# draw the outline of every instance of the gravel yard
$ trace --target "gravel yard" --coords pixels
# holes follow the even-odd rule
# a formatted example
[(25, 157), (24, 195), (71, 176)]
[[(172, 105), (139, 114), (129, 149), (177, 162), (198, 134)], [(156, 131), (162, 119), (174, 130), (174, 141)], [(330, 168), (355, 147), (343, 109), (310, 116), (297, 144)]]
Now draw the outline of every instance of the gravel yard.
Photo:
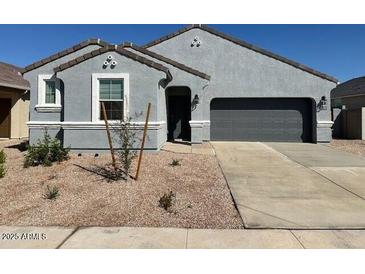
[(344, 151), (362, 156), (364, 156), (365, 158), (365, 141), (363, 140), (353, 140), (337, 139), (333, 139), (330, 145), (331, 147)]
[[(17, 148), (8, 148), (16, 142), (0, 142), (0, 148), (5, 147), (4, 151), (7, 155), (7, 175), (0, 180), (0, 225), (24, 225), (45, 226), (49, 225), (72, 226), (138, 226), (161, 227), (206, 228), (242, 228), (243, 224), (238, 212), (235, 208), (227, 186), (215, 157), (211, 155), (179, 154), (163, 151), (156, 153), (144, 153), (142, 171), (138, 181), (109, 181), (103, 177), (87, 170), (92, 169), (96, 166), (106, 166), (110, 160), (110, 156), (106, 154), (96, 158), (92, 155), (84, 155), (80, 157), (71, 153), (71, 159), (65, 162), (48, 167), (37, 167), (23, 168), (24, 152), (20, 152)], [(176, 193), (175, 202), (170, 213), (158, 206), (161, 195), (170, 191)], [(60, 195), (56, 200), (47, 200), (42, 197), (46, 190), (47, 186), (58, 186)], [(181, 159), (181, 166), (169, 166), (173, 159)]]

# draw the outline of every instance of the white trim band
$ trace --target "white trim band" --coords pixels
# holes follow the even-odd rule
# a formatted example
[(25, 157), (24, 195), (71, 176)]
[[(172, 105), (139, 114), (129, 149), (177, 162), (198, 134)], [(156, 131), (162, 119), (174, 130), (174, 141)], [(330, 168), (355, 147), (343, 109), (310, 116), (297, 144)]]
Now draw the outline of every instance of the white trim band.
[(331, 126), (335, 123), (332, 121), (317, 121), (317, 128), (328, 128), (333, 127)]
[[(105, 129), (105, 123), (103, 122), (65, 122), (45, 121), (32, 121), (27, 123), (28, 127), (31, 128), (46, 128), (50, 127), (54, 128), (73, 129)], [(155, 130), (162, 129), (164, 124), (166, 124), (166, 122), (165, 121), (161, 121), (157, 122), (153, 121), (148, 123), (148, 129), (151, 130)], [(145, 124), (145, 122), (131, 122), (131, 127), (134, 129), (143, 129)], [(114, 122), (109, 122), (110, 126), (113, 127), (118, 127), (120, 122), (116, 122), (112, 121)]]
[(190, 122), (189, 120), (190, 127), (193, 128), (201, 128), (205, 126), (210, 126), (210, 121), (208, 120), (191, 120)]
[(62, 107), (61, 105), (57, 105), (54, 104), (50, 105), (36, 105), (35, 108), (37, 112), (44, 113), (58, 113), (62, 111)]

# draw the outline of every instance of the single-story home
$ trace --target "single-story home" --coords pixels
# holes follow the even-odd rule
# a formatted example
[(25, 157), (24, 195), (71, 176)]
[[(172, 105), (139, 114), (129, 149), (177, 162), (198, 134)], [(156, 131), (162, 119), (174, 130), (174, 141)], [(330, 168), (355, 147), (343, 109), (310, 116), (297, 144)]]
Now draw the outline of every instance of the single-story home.
[(0, 139), (24, 138), (28, 137), (28, 131), (27, 124), (29, 116), (29, 91), (30, 87), (29, 82), (22, 77), (20, 68), (6, 63), (0, 62)]
[(194, 144), (209, 140), (222, 141), (330, 142), (331, 138), (331, 110), (326, 106), (331, 91), (337, 84), (337, 79), (303, 65), (220, 32), (205, 25), (191, 25), (140, 47), (132, 43), (112, 45), (99, 39), (90, 39), (26, 67), (23, 75), (31, 84), (30, 129), (30, 142), (33, 143), (42, 136), (45, 128), (54, 136), (60, 138), (65, 146), (70, 146), (75, 150), (92, 151), (109, 149), (101, 109), (101, 101), (105, 104), (109, 121), (132, 117), (132, 128), (142, 133), (148, 102), (152, 104), (146, 148), (150, 150), (159, 150), (167, 140), (185, 140)]
[(355, 78), (340, 84), (331, 91), (331, 102), (333, 119), (334, 123), (333, 128), (333, 136), (337, 138), (354, 139), (360, 139), (365, 140), (365, 77), (358, 77), (360, 78)]

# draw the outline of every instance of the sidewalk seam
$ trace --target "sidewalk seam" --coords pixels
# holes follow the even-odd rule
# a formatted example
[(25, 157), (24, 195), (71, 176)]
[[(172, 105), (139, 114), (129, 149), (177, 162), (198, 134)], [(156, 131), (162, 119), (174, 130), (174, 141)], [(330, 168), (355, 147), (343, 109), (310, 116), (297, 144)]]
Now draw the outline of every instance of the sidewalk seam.
[(365, 198), (352, 191), (341, 185), (337, 183), (331, 179), (317, 171), (310, 167), (307, 168), (311, 170), (314, 172), (324, 178), (331, 182), (337, 186), (350, 193), (359, 198), (363, 200), (365, 200)]
[(69, 240), (69, 238), (73, 236), (79, 229), (81, 227), (77, 227), (66, 237), (65, 238), (56, 248), (56, 249), (60, 249), (62, 245), (64, 245), (65, 242)]
[(307, 249), (306, 248), (299, 239), (294, 233), (292, 230), (289, 230), (290, 232), (293, 236), (299, 243), (302, 247), (303, 249)]

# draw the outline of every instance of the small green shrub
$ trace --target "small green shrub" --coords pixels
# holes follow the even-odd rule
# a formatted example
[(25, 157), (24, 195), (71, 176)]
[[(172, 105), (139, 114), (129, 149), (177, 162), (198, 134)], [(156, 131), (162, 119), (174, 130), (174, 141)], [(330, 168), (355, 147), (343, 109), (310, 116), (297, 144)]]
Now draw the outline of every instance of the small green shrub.
[(6, 155), (3, 149), (0, 151), (0, 164), (5, 164), (6, 160)]
[(54, 186), (55, 187), (49, 187), (51, 186), (47, 185), (47, 189), (44, 195), (43, 196), (44, 199), (54, 200), (55, 199), (59, 196), (59, 191), (58, 187)]
[(172, 204), (173, 206), (174, 199), (176, 196), (171, 190), (169, 193), (165, 193), (160, 199), (159, 202), (159, 206), (165, 209), (165, 210), (170, 212), (171, 210)]
[(42, 140), (38, 140), (37, 145), (29, 145), (27, 151), (25, 155), (24, 167), (36, 166), (40, 165), (47, 166), (51, 166), (53, 162), (60, 162), (69, 159), (69, 155), (70, 148), (63, 148), (61, 142), (56, 138), (51, 138), (46, 131)]
[(180, 164), (181, 160), (175, 159), (174, 158), (170, 164), (172, 166), (181, 166), (181, 162)]
[(6, 171), (5, 163), (6, 161), (6, 155), (3, 149), (0, 152), (0, 178), (1, 178), (5, 177)]

